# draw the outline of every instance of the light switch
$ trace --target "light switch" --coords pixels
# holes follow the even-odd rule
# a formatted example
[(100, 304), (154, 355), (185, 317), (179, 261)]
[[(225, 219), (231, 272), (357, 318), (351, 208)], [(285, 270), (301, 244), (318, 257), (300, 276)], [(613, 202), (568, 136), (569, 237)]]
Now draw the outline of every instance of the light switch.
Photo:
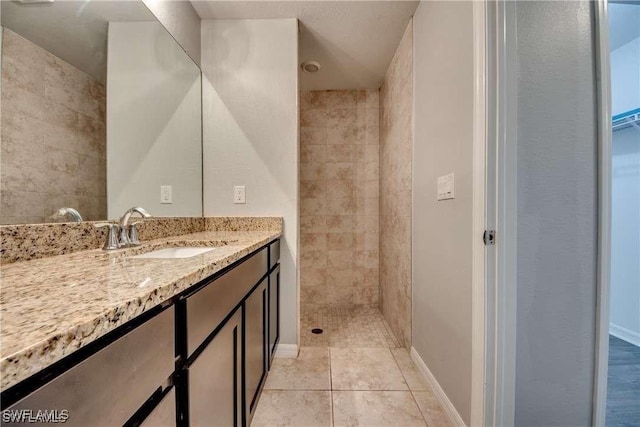
[(453, 199), (455, 198), (454, 186), (454, 173), (452, 173), (447, 175), (438, 177), (437, 180), (437, 199), (438, 201), (442, 200)]
[(163, 204), (172, 204), (172, 186), (166, 186), (164, 185), (160, 187), (160, 203)]
[(245, 190), (245, 186), (234, 186), (234, 204), (244, 204), (246, 203)]

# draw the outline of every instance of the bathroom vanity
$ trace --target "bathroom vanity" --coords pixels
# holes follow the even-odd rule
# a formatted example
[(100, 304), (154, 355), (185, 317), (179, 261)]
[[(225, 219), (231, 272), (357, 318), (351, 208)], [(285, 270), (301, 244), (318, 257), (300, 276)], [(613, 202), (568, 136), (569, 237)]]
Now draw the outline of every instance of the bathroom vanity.
[[(1, 424), (12, 425), (32, 422), (78, 426), (249, 426), (279, 340), (280, 250), (283, 218), (253, 218), (203, 217), (202, 77), (199, 50), (185, 49), (157, 18), (164, 8), (191, 6), (187, 2), (77, 1), (0, 2), (0, 54), (2, 97), (0, 232), (0, 322)], [(129, 219), (134, 211), (151, 220)], [(181, 14), (171, 11), (169, 25)]]
[[(5, 319), (19, 319), (19, 311), (26, 313), (22, 319), (2, 324), (2, 424), (14, 425), (15, 417), (49, 416), (73, 426), (200, 426), (204, 425), (249, 426), (279, 340), (280, 230), (245, 232), (201, 232), (148, 242), (140, 247), (109, 253), (97, 250), (3, 265), (3, 315)], [(181, 259), (135, 258), (138, 254), (168, 247), (209, 245), (216, 248), (200, 255)], [(59, 294), (50, 301), (51, 307), (36, 308), (45, 301), (42, 293), (57, 290)], [(74, 270), (79, 263), (86, 273), (79, 282)]]

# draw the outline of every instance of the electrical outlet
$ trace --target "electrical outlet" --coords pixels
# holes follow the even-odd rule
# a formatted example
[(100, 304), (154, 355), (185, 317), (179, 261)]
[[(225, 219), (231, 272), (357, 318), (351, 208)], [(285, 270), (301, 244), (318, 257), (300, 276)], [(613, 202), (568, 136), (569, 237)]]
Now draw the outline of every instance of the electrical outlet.
[(172, 186), (164, 186), (164, 185), (160, 187), (160, 203), (163, 204), (172, 204)]
[(234, 204), (244, 204), (246, 203), (245, 190), (245, 186), (234, 186)]

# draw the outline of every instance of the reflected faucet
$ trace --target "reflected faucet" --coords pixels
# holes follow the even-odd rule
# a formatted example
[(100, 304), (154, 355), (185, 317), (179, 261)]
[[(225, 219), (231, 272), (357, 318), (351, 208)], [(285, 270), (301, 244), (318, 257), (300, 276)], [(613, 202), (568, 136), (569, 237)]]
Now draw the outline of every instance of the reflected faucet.
[(63, 207), (58, 210), (52, 215), (49, 217), (52, 219), (58, 219), (63, 218), (68, 216), (71, 220), (71, 222), (81, 222), (84, 220), (80, 214), (76, 209), (68, 207)]
[(120, 247), (140, 246), (136, 225), (140, 222), (129, 223), (131, 217), (134, 213), (138, 213), (142, 218), (150, 218), (151, 216), (143, 207), (132, 207), (126, 211), (120, 220), (120, 232), (119, 241)]

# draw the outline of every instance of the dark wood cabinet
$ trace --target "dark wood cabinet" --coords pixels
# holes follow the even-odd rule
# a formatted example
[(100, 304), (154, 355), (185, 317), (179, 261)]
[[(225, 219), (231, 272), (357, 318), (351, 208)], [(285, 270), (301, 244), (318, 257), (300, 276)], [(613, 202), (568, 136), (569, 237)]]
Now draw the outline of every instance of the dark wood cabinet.
[(228, 320), (215, 336), (197, 356), (193, 363), (189, 366), (188, 391), (189, 425), (195, 427), (224, 426), (241, 426), (242, 413), (241, 400), (241, 388), (242, 314), (241, 310), (237, 310), (235, 314)]
[(244, 304), (245, 316), (244, 318), (245, 322), (245, 397), (246, 419), (247, 425), (249, 425), (254, 414), (262, 384), (266, 376), (267, 368), (267, 330), (268, 326), (267, 319), (267, 279), (265, 278), (254, 290), (247, 298)]
[(114, 339), (70, 363), (69, 367), (8, 404), (8, 409), (69, 409), (69, 425), (89, 425), (97, 419), (106, 425), (116, 425), (165, 427), (176, 425), (182, 427), (219, 426), (248, 427), (256, 410), (263, 385), (279, 340), (280, 312), (280, 240), (275, 240), (224, 271), (201, 282), (157, 308), (113, 332)]
[[(40, 410), (51, 411), (67, 411), (68, 415), (65, 425), (82, 427), (94, 424), (99, 421), (104, 425), (123, 425), (174, 372), (174, 311), (172, 306), (165, 310), (125, 334), (85, 359), (79, 362), (63, 373), (8, 408), (10, 411), (31, 410), (34, 414)], [(24, 425), (24, 422), (3, 422), (2, 425)], [(56, 425), (55, 421), (43, 425)]]
[(269, 273), (268, 294), (268, 316), (269, 320), (268, 325), (268, 354), (269, 366), (270, 368), (275, 353), (276, 347), (279, 341), (279, 335), (280, 313), (279, 307), (280, 291), (280, 266), (278, 265)]
[(143, 421), (140, 425), (140, 427), (171, 427), (176, 425), (176, 399), (175, 388), (171, 388), (164, 396), (162, 399), (152, 411)]

